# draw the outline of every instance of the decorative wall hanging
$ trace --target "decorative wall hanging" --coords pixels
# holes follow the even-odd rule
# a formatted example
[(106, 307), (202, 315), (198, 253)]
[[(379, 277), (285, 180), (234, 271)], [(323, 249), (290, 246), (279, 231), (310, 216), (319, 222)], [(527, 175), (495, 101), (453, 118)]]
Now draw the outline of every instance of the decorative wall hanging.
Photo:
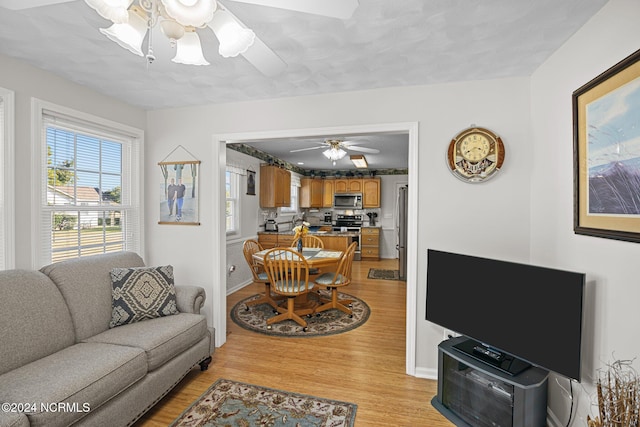
[(640, 115), (640, 49), (574, 92), (572, 98), (573, 104), (574, 148), (574, 233), (635, 242), (640, 242), (640, 127), (637, 122)]
[(246, 194), (249, 195), (256, 195), (255, 188), (256, 190), (255, 178), (256, 172), (250, 169), (247, 169), (247, 190)]
[(176, 150), (181, 149), (193, 157), (184, 147), (178, 146), (162, 161), (158, 163), (160, 167), (162, 175), (160, 187), (159, 214), (159, 224), (180, 225), (200, 225), (199, 218), (199, 201), (198, 194), (199, 188), (198, 181), (200, 160), (171, 160), (170, 158), (182, 159), (175, 155)]

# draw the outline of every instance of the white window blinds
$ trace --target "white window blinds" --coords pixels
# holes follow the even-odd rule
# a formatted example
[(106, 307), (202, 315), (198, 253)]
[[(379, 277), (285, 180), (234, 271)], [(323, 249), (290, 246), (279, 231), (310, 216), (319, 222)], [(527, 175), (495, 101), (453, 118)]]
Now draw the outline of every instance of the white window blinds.
[(66, 259), (102, 253), (129, 250), (141, 253), (142, 240), (141, 201), (140, 138), (118, 127), (75, 117), (50, 110), (42, 110), (42, 187), (40, 209), (40, 232), (41, 236), (40, 261), (41, 265)]

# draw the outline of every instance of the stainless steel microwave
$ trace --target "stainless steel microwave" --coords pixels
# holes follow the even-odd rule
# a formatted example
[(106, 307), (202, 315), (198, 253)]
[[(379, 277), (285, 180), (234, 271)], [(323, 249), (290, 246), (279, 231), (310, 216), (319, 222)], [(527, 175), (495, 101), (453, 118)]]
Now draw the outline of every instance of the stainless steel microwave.
[(362, 193), (335, 193), (334, 196), (334, 203), (332, 207), (342, 209), (362, 209)]

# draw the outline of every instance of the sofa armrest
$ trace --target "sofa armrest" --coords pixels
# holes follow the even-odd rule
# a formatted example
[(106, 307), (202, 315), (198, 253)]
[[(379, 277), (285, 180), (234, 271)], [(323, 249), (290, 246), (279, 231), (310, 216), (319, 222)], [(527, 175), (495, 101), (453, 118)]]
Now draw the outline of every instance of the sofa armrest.
[(24, 413), (16, 413), (10, 412), (0, 411), (0, 427), (28, 427), (30, 424), (27, 417)]
[(200, 309), (203, 307), (206, 297), (204, 288), (197, 286), (175, 286), (177, 307), (179, 312), (187, 313), (200, 314)]

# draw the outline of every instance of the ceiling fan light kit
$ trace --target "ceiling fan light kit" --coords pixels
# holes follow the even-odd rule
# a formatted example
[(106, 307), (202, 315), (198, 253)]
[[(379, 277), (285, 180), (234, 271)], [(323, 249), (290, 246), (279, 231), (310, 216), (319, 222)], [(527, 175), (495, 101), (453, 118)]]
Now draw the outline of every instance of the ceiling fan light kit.
[[(286, 64), (258, 38), (252, 30), (248, 28), (236, 17), (215, 0), (84, 0), (86, 4), (96, 11), (99, 15), (113, 23), (112, 27), (99, 29), (101, 33), (122, 47), (139, 56), (146, 57), (148, 65), (154, 61), (151, 29), (159, 24), (171, 47), (177, 50), (172, 62), (190, 65), (209, 65), (203, 54), (201, 42), (196, 30), (212, 29), (219, 42), (218, 53), (225, 58), (235, 57), (241, 54), (260, 71), (267, 76), (273, 76), (280, 73), (286, 68)], [(303, 2), (299, 0), (234, 0), (240, 2), (268, 6), (348, 20), (358, 5), (358, 0), (307, 0)], [(0, 0), (0, 5), (14, 9), (29, 8), (15, 5), (4, 0)], [(146, 56), (141, 46), (148, 33), (148, 46)], [(72, 0), (44, 0), (42, 4), (63, 2)]]

